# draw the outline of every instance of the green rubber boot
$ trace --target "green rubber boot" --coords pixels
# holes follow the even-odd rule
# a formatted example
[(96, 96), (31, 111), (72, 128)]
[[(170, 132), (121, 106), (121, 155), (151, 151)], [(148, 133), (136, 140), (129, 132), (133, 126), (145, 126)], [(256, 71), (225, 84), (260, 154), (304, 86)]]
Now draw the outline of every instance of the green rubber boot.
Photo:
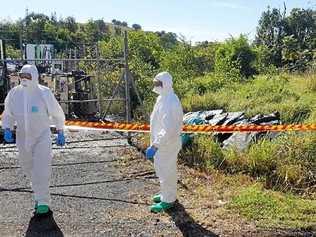
[(160, 203), (161, 201), (161, 195), (159, 194), (157, 194), (152, 197), (152, 201), (155, 203)]
[(150, 207), (150, 211), (155, 213), (159, 213), (160, 212), (165, 211), (173, 207), (174, 205), (174, 203), (171, 203), (162, 202), (155, 204)]
[(43, 214), (48, 213), (50, 209), (49, 209), (48, 205), (37, 205), (37, 207), (35, 211), (36, 214)]

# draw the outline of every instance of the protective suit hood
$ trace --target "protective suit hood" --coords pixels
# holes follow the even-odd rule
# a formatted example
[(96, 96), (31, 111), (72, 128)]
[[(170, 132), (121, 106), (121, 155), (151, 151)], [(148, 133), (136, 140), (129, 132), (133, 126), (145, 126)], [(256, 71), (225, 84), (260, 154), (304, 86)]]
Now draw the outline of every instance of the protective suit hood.
[(154, 79), (162, 82), (163, 87), (161, 89), (160, 88), (158, 92), (154, 90), (156, 92), (160, 94), (167, 94), (171, 92), (173, 92), (173, 85), (172, 76), (167, 72), (162, 72), (158, 74), (157, 74)]
[(39, 83), (39, 74), (37, 69), (35, 65), (24, 65), (21, 70), (20, 72), (23, 73), (27, 73), (31, 74), (32, 78), (33, 79), (29, 81), (27, 87), (27, 89), (33, 89), (37, 87), (38, 87)]

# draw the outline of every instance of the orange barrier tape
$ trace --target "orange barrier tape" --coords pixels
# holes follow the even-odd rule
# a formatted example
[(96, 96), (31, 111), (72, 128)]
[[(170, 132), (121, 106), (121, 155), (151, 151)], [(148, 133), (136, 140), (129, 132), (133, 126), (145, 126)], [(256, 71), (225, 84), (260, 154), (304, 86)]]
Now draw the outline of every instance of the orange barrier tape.
[[(219, 132), (223, 133), (240, 132), (257, 132), (272, 131), (276, 132), (291, 131), (316, 131), (316, 124), (299, 124), (277, 125), (262, 125), (247, 124), (243, 125), (183, 125), (183, 133), (208, 133)], [(79, 127), (99, 129), (111, 130), (131, 132), (149, 132), (151, 127), (147, 124), (136, 124), (118, 123), (98, 122), (76, 121), (66, 121), (65, 125), (72, 127)]]

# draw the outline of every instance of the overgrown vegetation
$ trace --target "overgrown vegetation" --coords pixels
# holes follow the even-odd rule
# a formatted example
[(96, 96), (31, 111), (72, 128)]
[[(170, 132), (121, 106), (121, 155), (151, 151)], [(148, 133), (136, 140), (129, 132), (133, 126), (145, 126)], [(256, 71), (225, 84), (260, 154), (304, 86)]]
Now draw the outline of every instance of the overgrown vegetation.
[[(315, 192), (316, 174), (316, 134), (303, 132), (289, 132), (281, 135), (277, 138), (271, 141), (265, 140), (251, 146), (249, 150), (242, 152), (238, 152), (233, 149), (227, 150), (222, 150), (210, 136), (200, 136), (196, 138), (192, 147), (188, 150), (183, 152), (183, 155), (189, 163), (194, 162), (202, 168), (206, 170), (214, 167), (230, 173), (245, 173), (262, 180), (270, 188), (277, 188), (280, 190), (291, 190), (297, 192)], [(215, 87), (202, 95), (195, 95), (196, 88), (192, 88), (192, 94), (187, 96), (182, 100), (185, 110), (189, 111), (194, 110), (202, 110), (223, 108), (227, 111), (245, 111), (247, 116), (252, 116), (256, 114), (267, 114), (275, 111), (279, 111), (281, 115), (281, 120), (285, 123), (315, 123), (316, 97), (312, 84), (315, 77), (314, 75), (304, 76), (283, 74), (278, 76), (259, 76), (250, 81), (230, 83), (222, 85), (221, 90)], [(205, 85), (210, 85), (215, 78), (211, 76), (201, 79)], [(209, 77), (209, 81), (204, 79)]]
[(265, 187), (285, 191), (291, 191), (296, 193), (315, 194), (315, 157), (316, 147), (315, 145), (316, 137), (313, 133), (301, 134), (294, 134), (283, 135), (272, 141), (263, 140), (256, 144), (252, 145), (248, 151), (242, 152), (238, 152), (232, 148), (227, 150), (222, 150), (219, 145), (208, 136), (199, 136), (194, 142), (192, 147), (182, 152), (182, 159), (188, 164), (206, 171), (213, 170), (214, 168), (222, 170), (227, 173), (234, 174), (238, 173), (247, 174), (265, 184)]
[[(285, 123), (299, 123), (310, 117), (315, 109), (315, 105), (316, 95), (314, 89), (316, 75), (299, 75), (281, 74), (279, 75), (263, 75), (257, 76), (252, 80), (236, 82), (227, 82), (218, 77), (211, 75), (201, 78), (197, 78), (195, 83), (183, 98), (183, 106), (186, 111), (191, 111), (197, 109), (193, 106), (198, 106), (199, 110), (215, 109), (222, 108), (228, 111), (245, 111), (247, 116), (253, 116), (256, 114), (268, 114), (278, 110), (281, 114), (281, 120)], [(208, 88), (206, 91), (204, 88)], [(191, 96), (193, 93), (195, 96)]]

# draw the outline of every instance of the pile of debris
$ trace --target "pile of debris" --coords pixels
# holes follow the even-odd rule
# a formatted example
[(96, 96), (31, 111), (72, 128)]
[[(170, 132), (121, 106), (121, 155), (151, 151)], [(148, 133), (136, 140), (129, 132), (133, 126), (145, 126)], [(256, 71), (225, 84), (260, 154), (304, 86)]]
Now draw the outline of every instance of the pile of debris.
[[(184, 115), (184, 119), (183, 120), (184, 124), (197, 125), (209, 124), (210, 125), (239, 125), (243, 124), (266, 125), (276, 125), (281, 123), (280, 118), (279, 112), (273, 112), (272, 114), (264, 115), (259, 114), (251, 118), (246, 118), (244, 112), (225, 112), (222, 110), (209, 110), (211, 111), (206, 111), (190, 112)], [(278, 136), (278, 132), (251, 132), (247, 133), (243, 132), (236, 132), (234, 133), (214, 133), (213, 136), (216, 141), (224, 148), (233, 147), (240, 151), (242, 151), (248, 148), (250, 144), (257, 141), (258, 139), (265, 138), (272, 139)], [(183, 134), (182, 137), (183, 146), (188, 146), (192, 140), (195, 134)]]

